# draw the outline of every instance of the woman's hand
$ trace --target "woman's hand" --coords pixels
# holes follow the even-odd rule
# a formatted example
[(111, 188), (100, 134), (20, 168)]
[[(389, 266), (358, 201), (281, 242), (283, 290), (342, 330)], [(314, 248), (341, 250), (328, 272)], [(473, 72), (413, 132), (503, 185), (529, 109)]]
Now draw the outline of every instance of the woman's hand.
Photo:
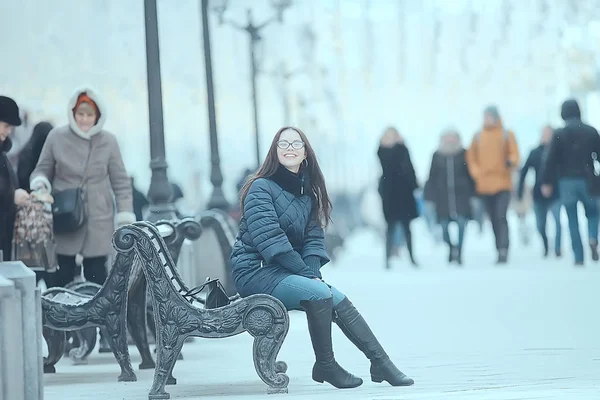
[(31, 198), (47, 203), (53, 204), (54, 200), (51, 194), (50, 194), (45, 190), (39, 190), (31, 193)]
[(14, 198), (14, 203), (19, 206), (23, 205), (28, 201), (30, 196), (29, 195), (24, 189), (18, 189), (15, 191)]

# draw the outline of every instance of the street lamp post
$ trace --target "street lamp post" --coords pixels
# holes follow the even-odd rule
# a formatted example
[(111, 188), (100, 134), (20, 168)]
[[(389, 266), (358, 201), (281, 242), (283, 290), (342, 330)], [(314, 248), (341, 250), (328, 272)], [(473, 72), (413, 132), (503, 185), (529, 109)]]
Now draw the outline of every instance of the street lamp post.
[(222, 189), (223, 178), (220, 166), (220, 161), (217, 128), (214, 92), (210, 35), (210, 30), (208, 14), (208, 6), (209, 0), (201, 0), (202, 27), (203, 42), (207, 93), (208, 113), (211, 154), (211, 182), (213, 186), (213, 190), (208, 205), (209, 209), (216, 208), (226, 211), (230, 208)]
[(152, 171), (151, 180), (148, 196), (150, 205), (145, 219), (154, 222), (164, 219), (176, 219), (175, 207), (172, 202), (172, 196), (173, 192), (167, 176), (168, 165), (166, 161), (165, 150), (161, 81), (159, 44), (156, 0), (144, 0), (147, 76), (149, 112), (151, 159), (150, 166)]
[(260, 142), (258, 112), (257, 87), (257, 81), (258, 69), (256, 57), (256, 45), (261, 39), (260, 32), (267, 26), (275, 21), (283, 22), (283, 12), (291, 6), (292, 0), (271, 0), (271, 5), (276, 11), (276, 15), (270, 18), (261, 24), (257, 25), (254, 23), (251, 9), (247, 9), (247, 22), (245, 26), (224, 18), (224, 14), (227, 8), (228, 0), (219, 0), (213, 9), (218, 13), (220, 25), (225, 23), (235, 28), (248, 34), (250, 47), (250, 60), (253, 112), (253, 116), (255, 139), (256, 162), (258, 167), (261, 161), (260, 148)]

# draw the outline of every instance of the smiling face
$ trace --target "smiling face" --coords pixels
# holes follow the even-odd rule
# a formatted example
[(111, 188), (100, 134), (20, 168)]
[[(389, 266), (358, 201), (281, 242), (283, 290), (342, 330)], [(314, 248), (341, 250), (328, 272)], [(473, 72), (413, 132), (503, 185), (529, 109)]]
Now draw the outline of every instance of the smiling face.
[(75, 112), (75, 120), (79, 128), (84, 132), (88, 132), (97, 122), (97, 116), (96, 112), (93, 107), (89, 104), (84, 102), (85, 103), (81, 103)]
[(281, 133), (277, 143), (277, 155), (279, 163), (289, 170), (295, 173), (298, 172), (301, 164), (306, 157), (305, 145), (300, 136), (299, 133), (292, 129), (287, 129)]

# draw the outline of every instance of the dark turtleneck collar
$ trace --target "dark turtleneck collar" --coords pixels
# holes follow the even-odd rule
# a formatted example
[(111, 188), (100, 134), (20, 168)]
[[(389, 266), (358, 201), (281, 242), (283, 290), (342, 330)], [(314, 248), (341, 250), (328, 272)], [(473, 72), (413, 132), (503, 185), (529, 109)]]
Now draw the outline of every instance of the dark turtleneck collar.
[(286, 168), (284, 166), (280, 165), (274, 175), (269, 178), (280, 186), (286, 191), (298, 197), (304, 194), (308, 194), (310, 186), (308, 181), (308, 177), (304, 174), (302, 170), (297, 174), (292, 172)]

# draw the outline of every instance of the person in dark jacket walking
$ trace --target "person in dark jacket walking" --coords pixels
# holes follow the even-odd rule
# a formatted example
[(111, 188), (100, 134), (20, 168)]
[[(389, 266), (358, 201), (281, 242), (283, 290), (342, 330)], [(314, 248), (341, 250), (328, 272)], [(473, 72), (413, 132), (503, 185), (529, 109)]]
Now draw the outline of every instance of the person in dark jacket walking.
[(246, 183), (240, 193), (242, 213), (239, 230), (231, 255), (233, 278), (239, 294), (244, 297), (256, 294), (269, 294), (279, 299), (288, 310), (305, 310), (307, 317), (309, 331), (316, 360), (312, 372), (312, 379), (321, 383), (325, 381), (338, 388), (353, 388), (361, 385), (363, 381), (345, 370), (335, 360), (332, 345), (332, 321), (336, 322), (343, 332), (371, 361), (371, 377), (374, 382), (386, 381), (395, 386), (412, 385), (414, 381), (396, 368), (362, 317), (346, 296), (323, 280), (320, 268), (329, 261), (325, 248), (323, 226), (330, 222), (331, 206), (324, 179), (315, 154), (304, 133), (292, 126), (279, 129), (273, 140), (266, 158), (257, 172)]
[(49, 133), (53, 129), (53, 125), (48, 122), (39, 122), (33, 129), (32, 135), (24, 146), (19, 156), (17, 174), (19, 183), (19, 187), (29, 192), (31, 191), (29, 181), (30, 177), (36, 166)]
[(7, 155), (12, 146), (10, 136), (15, 126), (21, 125), (18, 106), (14, 100), (5, 96), (0, 96), (0, 254), (0, 261), (6, 260), (7, 261), (11, 260), (12, 252), (12, 242), (16, 209), (15, 204), (21, 204), (26, 201), (29, 196), (27, 192), (18, 188), (18, 179)]
[[(53, 127), (49, 122), (39, 122), (34, 128), (32, 134), (29, 139), (23, 147), (18, 158), (18, 166), (17, 170), (18, 184), (20, 188), (30, 193), (31, 189), (29, 184), (30, 176), (34, 170), (40, 157), (43, 147), (49, 134)], [(36, 283), (43, 279), (48, 288), (55, 286), (55, 272), (49, 272), (41, 270), (34, 270), (36, 277)]]
[[(553, 192), (558, 190), (561, 201), (567, 213), (572, 246), (575, 258), (575, 264), (579, 266), (584, 265), (584, 255), (582, 242), (579, 230), (577, 207), (578, 201), (583, 204), (588, 222), (588, 230), (589, 244), (593, 261), (598, 261), (598, 209), (593, 192), (597, 189), (594, 180), (594, 159), (600, 155), (600, 137), (596, 129), (582, 122), (580, 109), (576, 100), (570, 99), (562, 103), (561, 116), (565, 123), (564, 127), (556, 131), (550, 143), (546, 158), (543, 164), (543, 177), (541, 191), (544, 196), (550, 198)], [(558, 180), (558, 188), (555, 186)]]
[[(462, 264), (462, 252), (465, 229), (468, 221), (471, 217), (471, 205), (470, 200), (474, 193), (474, 183), (467, 168), (465, 156), (466, 151), (462, 146), (459, 134), (453, 130), (449, 130), (442, 135), (439, 148), (432, 157), (429, 179), (436, 209), (436, 214), (443, 231), (443, 238), (449, 247), (448, 262)], [(458, 225), (458, 239), (455, 245), (451, 240), (449, 233), (449, 225), (452, 221)]]
[(413, 193), (418, 186), (414, 169), (408, 149), (398, 131), (391, 126), (385, 132), (381, 139), (377, 154), (381, 163), (382, 173), (379, 184), (379, 193), (381, 197), (384, 217), (387, 223), (386, 244), (386, 267), (390, 268), (389, 260), (394, 251), (394, 245), (395, 229), (403, 229), (407, 249), (413, 266), (419, 266), (414, 257), (412, 236), (410, 226), (410, 222), (418, 217), (417, 204)]
[[(547, 257), (549, 252), (549, 245), (546, 230), (547, 215), (549, 211), (554, 219), (555, 227), (555, 232), (554, 251), (557, 258), (561, 256), (561, 231), (560, 213), (562, 205), (559, 198), (558, 190), (553, 191), (549, 197), (544, 197), (541, 191), (542, 179), (542, 164), (543, 158), (554, 133), (553, 129), (550, 125), (543, 127), (540, 145), (531, 151), (526, 161), (521, 170), (519, 180), (517, 194), (518, 199), (522, 200), (524, 196), (525, 182), (527, 174), (530, 169), (534, 170), (536, 175), (533, 190), (533, 198), (537, 229), (542, 239), (544, 250), (544, 257)], [(552, 187), (558, 188), (558, 180), (553, 180)]]

